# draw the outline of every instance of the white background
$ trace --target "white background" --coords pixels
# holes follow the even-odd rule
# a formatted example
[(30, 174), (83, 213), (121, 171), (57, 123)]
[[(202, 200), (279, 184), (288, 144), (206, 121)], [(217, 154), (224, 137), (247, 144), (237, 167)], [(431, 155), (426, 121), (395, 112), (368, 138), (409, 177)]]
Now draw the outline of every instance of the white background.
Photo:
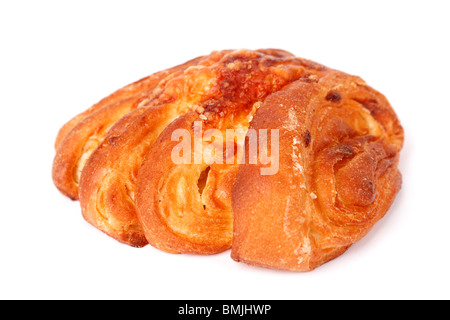
[[(449, 170), (450, 62), (450, 10), (449, 1), (192, 1), (0, 1), (0, 135), (1, 139), (0, 230), (0, 298), (5, 299), (449, 299), (450, 273), (449, 235), (450, 231), (450, 177)], [(406, 131), (406, 141), (400, 164), (404, 179), (403, 188), (391, 210), (363, 240), (353, 246), (341, 257), (309, 273), (282, 272), (251, 267), (232, 261), (228, 252), (213, 256), (173, 255), (161, 252), (149, 246), (137, 249), (120, 244), (89, 225), (82, 219), (78, 203), (64, 198), (51, 183), (51, 167), (54, 154), (53, 145), (58, 129), (69, 119), (118, 88), (152, 73), (215, 50), (235, 48), (255, 49), (268, 47), (285, 49), (297, 55), (362, 77), (372, 86), (386, 95), (397, 112)]]

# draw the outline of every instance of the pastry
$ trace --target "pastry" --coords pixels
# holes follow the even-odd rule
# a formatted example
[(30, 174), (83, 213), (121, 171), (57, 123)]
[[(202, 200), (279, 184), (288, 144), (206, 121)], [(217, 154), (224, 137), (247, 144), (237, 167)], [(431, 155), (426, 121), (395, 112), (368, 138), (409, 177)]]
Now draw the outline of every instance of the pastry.
[[(187, 164), (177, 164), (172, 161), (172, 151), (179, 142), (172, 139), (173, 130), (185, 129), (194, 140), (194, 122), (202, 122), (202, 136), (207, 135), (208, 130), (215, 130), (219, 136), (224, 136), (227, 129), (240, 129), (245, 133), (249, 125), (250, 119), (267, 96), (294, 81), (324, 72), (324, 67), (283, 53), (275, 55), (260, 52), (239, 51), (226, 55), (215, 67), (211, 90), (215, 94), (197, 103), (195, 109), (181, 116), (168, 126), (149, 150), (146, 158), (139, 170), (136, 198), (138, 216), (148, 240), (153, 246), (169, 252), (207, 254), (217, 253), (230, 248), (232, 240), (232, 230), (231, 189), (238, 169), (237, 152), (233, 155), (233, 159), (226, 159), (227, 155), (222, 153), (223, 161), (208, 161), (203, 155), (204, 161), (194, 164), (194, 148)], [(206, 137), (201, 150), (206, 149), (211, 140)], [(243, 144), (242, 139), (237, 140), (230, 143)]]
[(280, 146), (279, 169), (277, 174), (263, 176), (259, 174), (260, 165), (241, 164), (232, 192), (232, 204), (234, 216), (234, 233), (232, 255), (234, 260), (265, 267), (298, 271), (308, 271), (342, 254), (352, 244), (361, 239), (388, 210), (401, 186), (401, 176), (397, 168), (403, 137), (403, 130), (394, 112), (387, 101), (382, 95), (366, 85), (360, 78), (329, 70), (328, 74), (313, 81), (299, 80), (267, 98), (253, 119), (251, 129), (280, 129)]
[[(209, 92), (200, 86), (208, 86), (208, 80), (200, 81), (203, 79), (197, 70), (214, 63), (226, 53), (218, 52), (199, 60), (198, 63), (171, 75), (166, 79), (158, 84), (159, 95), (149, 100), (145, 108), (139, 108), (128, 114), (112, 127), (104, 140), (91, 155), (87, 161), (80, 176), (79, 195), (82, 213), (85, 220), (112, 237), (121, 242), (137, 247), (145, 246), (147, 241), (137, 218), (134, 201), (137, 172), (147, 149), (154, 141), (165, 127), (178, 116), (183, 113), (188, 106), (195, 103), (199, 98)], [(189, 96), (184, 94), (191, 90), (197, 95)]]
[[(150, 150), (157, 138), (175, 119), (200, 110), (205, 110), (203, 116), (214, 115), (227, 126), (243, 124), (243, 118), (253, 110), (253, 105), (269, 93), (277, 90), (287, 83), (308, 75), (305, 67), (309, 62), (294, 57), (284, 52), (271, 51), (269, 55), (262, 52), (240, 50), (233, 52), (224, 51), (214, 53), (198, 65), (188, 68), (180, 75), (165, 83), (161, 94), (150, 102), (145, 111), (118, 136), (109, 137), (96, 149), (87, 162), (81, 176), (79, 194), (83, 215), (86, 220), (119, 241), (135, 246), (143, 246), (146, 240), (152, 243), (153, 237), (146, 219), (141, 213), (138, 217), (135, 204), (137, 198), (136, 187), (139, 180), (138, 175), (146, 157), (150, 157), (154, 152)], [(171, 163), (169, 156), (157, 163), (151, 162), (149, 166), (157, 168), (161, 165)], [(179, 201), (184, 201), (183, 197), (173, 198), (167, 195), (171, 205), (176, 207)], [(226, 247), (214, 244), (215, 249), (207, 253), (222, 251)], [(245, 87), (236, 84), (244, 82), (247, 78), (250, 84)], [(196, 208), (186, 208), (185, 217)], [(162, 155), (164, 150), (159, 146), (154, 148)], [(149, 178), (140, 178), (150, 184), (154, 181)], [(178, 252), (194, 252), (189, 249)], [(205, 218), (211, 213), (204, 211)], [(219, 240), (220, 236), (208, 238)], [(159, 241), (159, 248), (165, 248)], [(179, 235), (178, 238), (183, 238), (187, 235)], [(201, 249), (194, 253), (203, 253)], [(196, 186), (196, 183), (185, 188)], [(161, 201), (160, 206), (166, 205)]]
[[(83, 217), (90, 223), (116, 240), (135, 247), (142, 247), (149, 243), (156, 248), (173, 253), (213, 254), (232, 248), (231, 255), (234, 260), (265, 267), (301, 271), (311, 270), (343, 253), (351, 244), (362, 238), (387, 211), (400, 188), (401, 177), (397, 167), (403, 140), (403, 131), (394, 112), (385, 98), (358, 78), (276, 49), (260, 50), (231, 50), (217, 51), (168, 70), (157, 73), (117, 91), (72, 120), (61, 129), (55, 144), (57, 150), (53, 167), (53, 178), (58, 189), (70, 198), (80, 200)], [(261, 154), (263, 140), (269, 146), (265, 157)], [(262, 144), (253, 149), (252, 140)], [(250, 154), (251, 150), (260, 150), (255, 154)]]

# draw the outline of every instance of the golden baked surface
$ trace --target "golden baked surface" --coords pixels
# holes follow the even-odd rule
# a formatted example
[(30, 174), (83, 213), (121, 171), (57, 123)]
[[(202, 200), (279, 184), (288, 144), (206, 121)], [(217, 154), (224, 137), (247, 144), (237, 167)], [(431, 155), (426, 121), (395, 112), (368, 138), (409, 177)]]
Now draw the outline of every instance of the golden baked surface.
[(361, 79), (335, 71), (330, 71), (316, 81), (300, 80), (267, 98), (252, 121), (251, 127), (280, 129), (280, 168), (278, 174), (267, 176), (259, 175), (259, 165), (242, 164), (235, 181), (232, 196), (232, 203), (234, 215), (234, 236), (232, 254), (232, 259), (262, 266), (292, 270), (311, 270), (343, 253), (351, 244), (361, 239), (388, 210), (401, 186), (401, 176), (397, 168), (399, 152), (402, 146), (403, 132), (395, 115), (385, 98), (365, 84)]
[[(171, 253), (213, 254), (232, 248), (231, 255), (234, 260), (265, 267), (301, 271), (310, 270), (340, 255), (353, 243), (361, 239), (388, 210), (401, 186), (401, 176), (397, 167), (403, 140), (403, 131), (398, 119), (385, 97), (365, 84), (361, 79), (295, 56), (282, 49), (217, 51), (142, 79), (117, 91), (74, 118), (61, 128), (55, 143), (56, 154), (53, 166), (53, 180), (59, 190), (72, 199), (80, 201), (83, 216), (88, 222), (120, 242), (137, 247), (148, 244)], [(276, 173), (260, 174), (269, 165), (259, 156), (254, 163), (245, 151), (252, 150), (250, 132), (277, 132), (277, 161)], [(181, 141), (173, 137), (181, 130), (192, 143), (192, 149), (178, 153), (191, 162), (179, 163), (172, 158)], [(239, 131), (243, 136), (228, 138), (229, 129)], [(225, 153), (207, 152), (219, 145)], [(203, 139), (198, 145), (195, 141), (199, 134)]]

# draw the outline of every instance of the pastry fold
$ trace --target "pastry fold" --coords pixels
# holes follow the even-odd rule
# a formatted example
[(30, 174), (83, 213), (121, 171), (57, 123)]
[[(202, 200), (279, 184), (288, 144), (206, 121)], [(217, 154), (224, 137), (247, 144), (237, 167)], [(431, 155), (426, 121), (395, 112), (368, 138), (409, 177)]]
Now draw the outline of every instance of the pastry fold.
[(340, 255), (352, 244), (361, 239), (388, 210), (401, 186), (401, 176), (397, 167), (403, 140), (403, 131), (398, 120), (388, 102), (382, 95), (366, 85), (360, 78), (331, 70), (325, 75), (312, 82), (301, 79), (267, 98), (254, 117), (250, 127), (254, 129), (278, 129), (280, 133), (280, 148), (279, 171), (276, 175), (260, 175), (261, 165), (241, 164), (232, 192), (232, 205), (234, 216), (234, 230), (232, 258), (249, 264), (271, 268), (299, 271), (308, 271)]

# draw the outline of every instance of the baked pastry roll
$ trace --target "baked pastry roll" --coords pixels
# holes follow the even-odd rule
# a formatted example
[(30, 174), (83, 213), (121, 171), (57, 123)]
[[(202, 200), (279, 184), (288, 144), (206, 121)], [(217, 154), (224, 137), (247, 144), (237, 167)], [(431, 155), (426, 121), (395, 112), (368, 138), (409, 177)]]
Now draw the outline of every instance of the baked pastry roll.
[(299, 80), (268, 97), (255, 115), (251, 124), (252, 129), (278, 129), (280, 136), (279, 172), (274, 175), (260, 175), (260, 165), (241, 164), (232, 192), (232, 205), (234, 216), (234, 236), (231, 256), (234, 260), (265, 267), (298, 271), (308, 271), (340, 255), (352, 244), (361, 239), (388, 210), (401, 186), (401, 177), (398, 167), (399, 154), (403, 141), (403, 130), (394, 112), (385, 97), (365, 84), (360, 78), (330, 70), (327, 74), (314, 81)]

